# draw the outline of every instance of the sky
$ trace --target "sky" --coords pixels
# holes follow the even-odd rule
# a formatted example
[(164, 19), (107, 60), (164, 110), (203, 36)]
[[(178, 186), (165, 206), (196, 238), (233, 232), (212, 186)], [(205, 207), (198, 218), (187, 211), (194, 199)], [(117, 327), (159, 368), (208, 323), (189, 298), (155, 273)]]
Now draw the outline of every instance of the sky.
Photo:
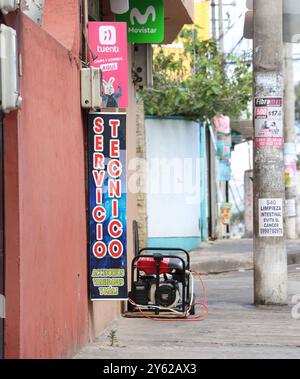
[(246, 9), (246, 0), (235, 0), (236, 6), (231, 6), (233, 5), (228, 6), (225, 4), (230, 4), (234, 2), (230, 0), (223, 0), (224, 8), (224, 12), (223, 10), (225, 20), (227, 19), (229, 20), (224, 22), (225, 36), (224, 35), (225, 45), (225, 51), (228, 53), (234, 52), (234, 54), (241, 54), (245, 51), (252, 51), (252, 41), (243, 38), (244, 21)]
[[(230, 19), (230, 23), (227, 21), (224, 22), (225, 30), (225, 49), (227, 53), (234, 51), (235, 54), (241, 54), (245, 51), (250, 52), (252, 49), (252, 40), (241, 39), (243, 34), (244, 22), (244, 15), (247, 10), (246, 5), (246, 0), (235, 0), (236, 6), (226, 6), (226, 4), (232, 3), (232, 0), (223, 0), (224, 8), (224, 17), (226, 20), (228, 12)], [(293, 44), (294, 56), (294, 80), (297, 84), (300, 80), (300, 44)], [(229, 27), (234, 24), (232, 28)]]

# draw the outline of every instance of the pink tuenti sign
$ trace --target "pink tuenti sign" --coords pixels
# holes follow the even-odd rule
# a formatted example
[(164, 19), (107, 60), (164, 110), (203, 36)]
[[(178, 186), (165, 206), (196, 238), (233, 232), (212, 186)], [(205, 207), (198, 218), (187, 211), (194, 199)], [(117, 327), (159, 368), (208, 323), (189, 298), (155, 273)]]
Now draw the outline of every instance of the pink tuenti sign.
[(128, 108), (128, 66), (127, 43), (127, 24), (123, 22), (88, 22), (88, 36), (90, 52), (90, 66), (92, 67), (101, 68), (103, 75), (103, 108)]

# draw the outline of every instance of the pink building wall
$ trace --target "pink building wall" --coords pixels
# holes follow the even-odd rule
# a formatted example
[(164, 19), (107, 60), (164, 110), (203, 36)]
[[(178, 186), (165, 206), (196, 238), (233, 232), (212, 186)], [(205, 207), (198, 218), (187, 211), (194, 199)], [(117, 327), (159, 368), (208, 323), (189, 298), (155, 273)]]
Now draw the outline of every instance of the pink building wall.
[[(21, 110), (6, 116), (4, 126), (5, 170), (6, 285), (7, 315), (5, 329), (5, 354), (7, 358), (54, 358), (67, 357), (104, 330), (114, 318), (120, 316), (120, 302), (89, 303), (87, 284), (87, 246), (85, 166), (85, 125), (80, 106), (80, 66), (79, 53), (80, 43), (79, 2), (75, 0), (46, 0), (45, 21), (42, 29), (23, 14), (18, 14), (19, 46), (22, 56), (22, 71), (21, 86), (23, 105)], [(135, 156), (135, 103), (132, 87), (128, 112), (128, 158)], [(136, 200), (134, 195), (128, 195), (129, 252), (133, 252), (131, 226), (136, 214)], [(60, 12), (56, 11), (58, 4)]]
[[(25, 16), (20, 15), (20, 45), (22, 56), (22, 75), (21, 86), (23, 101), (22, 110), (18, 112), (17, 120), (12, 117), (5, 122), (6, 164), (5, 168), (7, 201), (6, 206), (6, 238), (7, 274), (6, 290), (7, 302), (6, 345), (6, 356), (28, 358), (67, 356), (85, 343), (88, 337), (88, 323), (86, 237), (85, 195), (84, 134), (80, 105), (80, 94), (79, 65), (66, 48)], [(78, 53), (79, 43), (73, 46), (72, 54)], [(19, 300), (16, 306), (14, 286), (19, 294)], [(74, 40), (78, 40), (79, 26)], [(16, 326), (20, 331), (19, 335), (15, 331)]]

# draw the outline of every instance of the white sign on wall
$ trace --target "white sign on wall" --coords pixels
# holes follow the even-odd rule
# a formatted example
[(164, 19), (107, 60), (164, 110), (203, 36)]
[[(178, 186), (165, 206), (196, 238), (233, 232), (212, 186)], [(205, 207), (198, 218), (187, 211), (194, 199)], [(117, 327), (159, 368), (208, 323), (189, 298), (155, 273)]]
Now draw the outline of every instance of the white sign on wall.
[(259, 237), (283, 237), (284, 233), (283, 228), (283, 199), (259, 199)]

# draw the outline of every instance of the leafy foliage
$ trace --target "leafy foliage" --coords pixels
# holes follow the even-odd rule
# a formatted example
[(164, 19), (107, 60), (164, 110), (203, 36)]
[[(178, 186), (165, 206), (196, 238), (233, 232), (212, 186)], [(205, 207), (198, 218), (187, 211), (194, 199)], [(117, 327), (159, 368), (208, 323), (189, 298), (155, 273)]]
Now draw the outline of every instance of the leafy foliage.
[[(203, 121), (211, 118), (217, 114), (224, 114), (236, 118), (246, 111), (252, 96), (252, 75), (250, 71), (250, 65), (244, 62), (241, 58), (230, 56), (225, 57), (219, 53), (216, 42), (212, 40), (201, 42), (197, 37), (197, 28), (182, 31), (180, 38), (184, 47), (182, 56), (177, 56), (173, 53), (168, 53), (162, 47), (154, 59), (154, 83), (152, 88), (148, 88), (142, 91), (142, 96), (144, 100), (146, 114), (158, 116), (184, 116), (190, 119)], [(190, 67), (184, 62), (190, 62)]]

